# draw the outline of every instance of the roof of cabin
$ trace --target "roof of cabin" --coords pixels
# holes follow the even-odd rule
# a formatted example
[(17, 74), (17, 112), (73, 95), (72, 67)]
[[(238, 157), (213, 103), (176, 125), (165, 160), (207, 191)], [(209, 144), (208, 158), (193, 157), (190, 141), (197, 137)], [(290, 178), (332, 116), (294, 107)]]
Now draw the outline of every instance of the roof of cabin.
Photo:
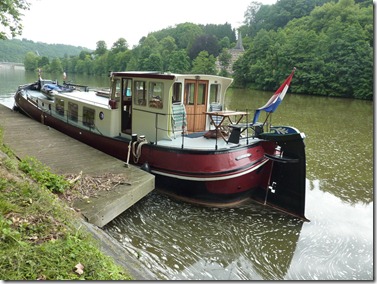
[(156, 71), (122, 71), (120, 72), (111, 72), (112, 76), (119, 77), (128, 77), (147, 78), (162, 79), (173, 80), (177, 78), (199, 79), (206, 79), (221, 80), (228, 81), (232, 82), (233, 80), (234, 79), (215, 75), (201, 74), (185, 74), (167, 73), (163, 73)]

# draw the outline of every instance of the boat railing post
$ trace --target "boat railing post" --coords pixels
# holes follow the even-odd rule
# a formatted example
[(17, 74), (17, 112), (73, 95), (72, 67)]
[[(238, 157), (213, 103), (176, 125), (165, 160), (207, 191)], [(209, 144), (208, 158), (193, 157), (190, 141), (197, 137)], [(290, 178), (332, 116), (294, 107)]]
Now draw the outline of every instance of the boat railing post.
[[(182, 139), (181, 149), (185, 148), (184, 147), (184, 130), (185, 126), (184, 123), (183, 124), (182, 122), (182, 129), (181, 135)], [(182, 121), (183, 123), (185, 118), (185, 115), (186, 114), (182, 113)]]
[(249, 121), (248, 116), (249, 118), (248, 113), (248, 109), (246, 109), (246, 135), (247, 139), (246, 142), (248, 143), (246, 143), (248, 146), (249, 142)]
[(158, 115), (160, 114), (156, 113), (155, 116), (156, 114), (155, 123), (155, 132), (156, 130), (155, 135), (155, 143), (157, 146), (158, 134)]

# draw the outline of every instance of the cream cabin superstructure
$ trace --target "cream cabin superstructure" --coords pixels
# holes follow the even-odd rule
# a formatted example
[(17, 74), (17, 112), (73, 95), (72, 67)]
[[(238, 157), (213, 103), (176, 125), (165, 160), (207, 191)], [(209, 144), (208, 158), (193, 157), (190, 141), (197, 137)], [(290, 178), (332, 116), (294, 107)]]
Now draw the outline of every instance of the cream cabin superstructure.
[[(163, 74), (147, 72), (115, 72), (111, 74), (111, 94), (109, 103), (112, 108), (120, 111), (120, 136), (127, 136), (133, 133), (145, 136), (148, 141), (155, 142), (159, 140), (170, 140), (175, 139), (182, 133), (178, 130), (184, 124), (184, 131), (188, 133), (204, 131), (209, 129), (210, 123), (204, 112), (210, 110), (210, 105), (214, 103), (223, 106), (225, 98), (225, 93), (227, 89), (232, 82), (232, 79), (222, 77), (206, 75), (191, 75)], [(180, 125), (176, 126), (177, 116), (185, 116), (177, 119), (180, 121)], [(180, 113), (174, 113), (175, 109), (180, 109)]]
[(147, 140), (151, 142), (176, 139), (181, 136), (181, 132), (188, 133), (208, 131), (211, 127), (209, 119), (205, 112), (213, 110), (222, 110), (225, 102), (225, 94), (233, 79), (210, 75), (193, 75), (165, 74), (149, 72), (113, 72), (110, 76), (110, 91), (80, 91), (76, 89), (69, 92), (57, 92), (53, 94), (53, 100), (47, 98), (41, 94), (33, 94), (38, 97), (37, 104), (47, 112), (53, 112), (54, 116), (80, 128), (86, 129), (108, 137), (123, 137), (127, 139), (131, 139), (132, 134), (144, 135)]

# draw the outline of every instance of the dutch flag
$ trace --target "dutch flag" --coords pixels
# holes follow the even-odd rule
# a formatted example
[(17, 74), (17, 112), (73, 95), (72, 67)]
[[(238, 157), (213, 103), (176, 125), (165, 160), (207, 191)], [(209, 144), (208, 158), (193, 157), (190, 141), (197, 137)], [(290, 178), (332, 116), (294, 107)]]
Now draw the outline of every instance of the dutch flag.
[(253, 123), (254, 124), (257, 122), (260, 114), (260, 111), (265, 111), (269, 113), (273, 113), (280, 104), (284, 98), (288, 89), (296, 69), (295, 66), (293, 70), (291, 73), (284, 82), (269, 100), (265, 105), (257, 109), (254, 116)]

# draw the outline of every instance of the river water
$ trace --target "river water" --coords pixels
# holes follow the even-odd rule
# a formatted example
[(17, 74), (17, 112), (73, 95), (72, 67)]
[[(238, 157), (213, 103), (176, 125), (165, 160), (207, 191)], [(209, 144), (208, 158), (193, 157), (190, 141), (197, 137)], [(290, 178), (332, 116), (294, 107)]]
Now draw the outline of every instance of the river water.
[[(373, 158), (373, 102), (356, 100), (288, 94), (272, 118), (273, 123), (294, 126), (306, 134), (307, 174), (306, 216), (311, 222), (304, 222), (253, 203), (234, 209), (203, 208), (179, 202), (153, 192), (106, 226), (104, 230), (122, 244), (124, 248), (158, 279), (165, 280), (374, 280), (374, 261)], [(0, 103), (13, 107), (13, 93), (19, 84), (36, 81), (36, 75), (20, 70), (0, 69)], [(252, 110), (265, 104), (273, 93), (233, 89), (226, 103), (228, 109)], [(77, 76), (74, 82), (95, 87), (106, 87), (108, 78)]]

